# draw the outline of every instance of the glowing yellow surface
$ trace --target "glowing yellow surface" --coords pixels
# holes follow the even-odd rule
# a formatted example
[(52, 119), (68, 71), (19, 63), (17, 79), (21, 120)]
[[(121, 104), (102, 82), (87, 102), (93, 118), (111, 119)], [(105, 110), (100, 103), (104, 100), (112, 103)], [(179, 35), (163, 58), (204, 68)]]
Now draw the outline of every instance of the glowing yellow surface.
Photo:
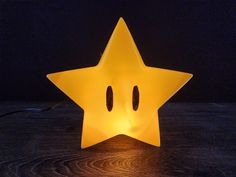
[[(85, 68), (49, 74), (47, 76), (51, 82), (52, 82), (84, 110), (84, 115), (81, 147), (84, 148), (96, 144), (119, 134), (123, 134), (135, 138), (139, 140), (156, 146), (160, 146), (160, 136), (157, 110), (191, 78), (192, 74), (163, 69), (145, 66), (132, 37), (123, 19), (120, 18), (115, 28), (103, 54), (97, 66)], [(134, 85), (137, 85), (139, 90), (139, 104), (138, 109), (134, 112), (132, 105), (132, 94)], [(106, 91), (108, 86), (111, 86), (113, 91), (113, 108), (109, 112), (106, 106)]]

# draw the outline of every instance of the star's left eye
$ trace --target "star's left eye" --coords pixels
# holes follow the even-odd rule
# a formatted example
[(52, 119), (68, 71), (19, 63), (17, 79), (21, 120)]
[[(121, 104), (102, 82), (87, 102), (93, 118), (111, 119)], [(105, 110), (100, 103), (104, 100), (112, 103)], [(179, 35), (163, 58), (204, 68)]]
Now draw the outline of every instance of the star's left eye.
[(106, 104), (108, 111), (111, 111), (113, 107), (113, 94), (112, 87), (110, 86), (108, 86), (106, 92)]

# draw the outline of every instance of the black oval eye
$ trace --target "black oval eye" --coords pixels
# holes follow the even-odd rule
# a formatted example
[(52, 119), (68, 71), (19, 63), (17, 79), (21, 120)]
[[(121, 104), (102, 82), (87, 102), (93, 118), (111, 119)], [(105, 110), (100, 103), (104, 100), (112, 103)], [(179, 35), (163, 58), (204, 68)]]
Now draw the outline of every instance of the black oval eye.
[(106, 92), (106, 104), (108, 111), (111, 111), (113, 107), (113, 94), (112, 87), (110, 86), (108, 86)]
[(133, 109), (135, 112), (138, 108), (139, 104), (139, 91), (137, 86), (134, 86), (133, 89), (132, 99)]

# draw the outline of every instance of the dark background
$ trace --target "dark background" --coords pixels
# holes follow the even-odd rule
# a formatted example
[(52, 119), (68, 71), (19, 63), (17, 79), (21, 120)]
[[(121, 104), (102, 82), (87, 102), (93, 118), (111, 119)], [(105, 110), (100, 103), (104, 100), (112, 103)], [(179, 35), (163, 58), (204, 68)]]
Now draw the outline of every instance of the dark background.
[(45, 76), (48, 73), (91, 66), (97, 64), (109, 38), (120, 16), (124, 18), (134, 38), (146, 65), (163, 68), (189, 72), (194, 74), (192, 80), (170, 100), (172, 101), (211, 102), (231, 102), (236, 101), (236, 71), (236, 51), (236, 1), (218, 0), (213, 1), (207, 0), (149, 1), (127, 1), (123, 0), (95, 1), (67, 1), (57, 0), (53, 1), (31, 0), (0, 0), (0, 100), (62, 100), (68, 98), (48, 81)]

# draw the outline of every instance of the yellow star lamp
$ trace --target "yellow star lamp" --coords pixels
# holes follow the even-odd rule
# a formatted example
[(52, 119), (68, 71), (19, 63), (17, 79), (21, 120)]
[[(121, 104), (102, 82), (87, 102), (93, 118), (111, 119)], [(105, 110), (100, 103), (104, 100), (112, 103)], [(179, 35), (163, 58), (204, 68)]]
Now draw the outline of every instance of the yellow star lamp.
[(190, 80), (192, 74), (181, 72), (151, 67), (145, 65), (132, 37), (126, 24), (122, 18), (120, 18), (113, 32), (102, 56), (99, 62), (96, 66), (66, 71), (49, 74), (47, 75), (48, 79), (52, 82), (78, 105), (84, 110), (84, 115), (82, 133), (81, 148), (85, 148), (106, 140), (114, 136), (121, 134), (134, 138), (146, 143), (160, 147), (160, 135), (157, 108), (158, 109), (184, 85)]

